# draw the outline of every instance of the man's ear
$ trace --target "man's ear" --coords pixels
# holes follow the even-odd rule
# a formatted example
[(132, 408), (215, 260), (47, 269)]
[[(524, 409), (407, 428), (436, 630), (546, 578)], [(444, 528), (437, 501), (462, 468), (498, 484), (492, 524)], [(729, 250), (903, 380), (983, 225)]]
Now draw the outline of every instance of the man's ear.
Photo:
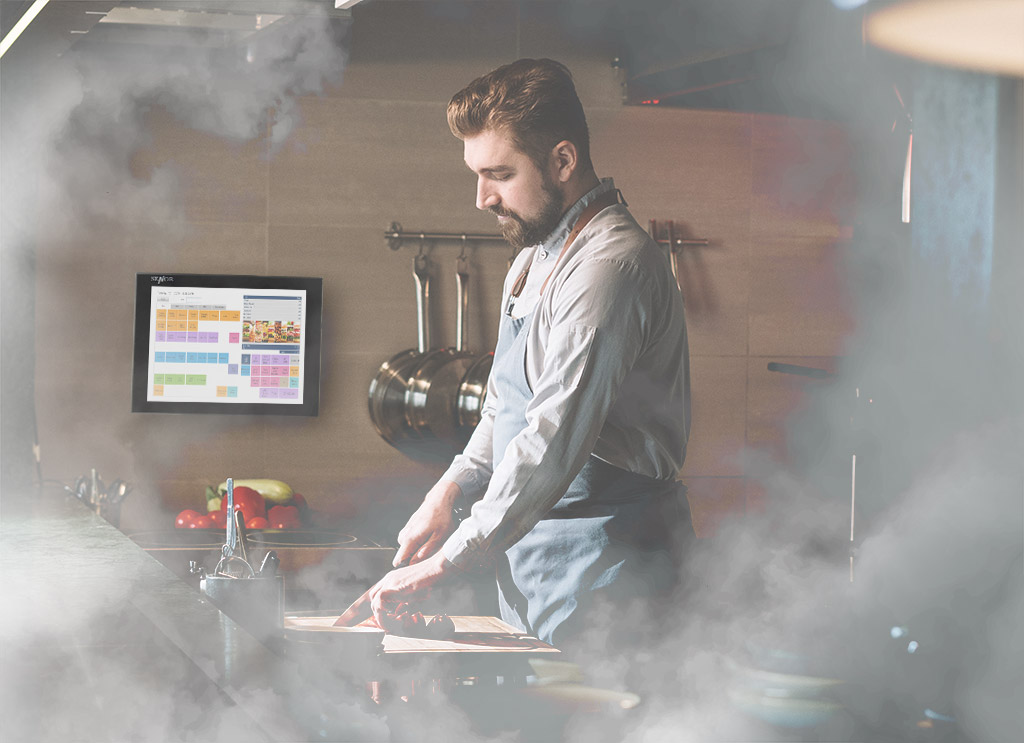
[(555, 145), (552, 151), (553, 161), (553, 166), (555, 170), (555, 176), (558, 181), (562, 183), (567, 183), (576, 170), (578, 163), (578, 155), (577, 150), (574, 144), (568, 140), (564, 140)]

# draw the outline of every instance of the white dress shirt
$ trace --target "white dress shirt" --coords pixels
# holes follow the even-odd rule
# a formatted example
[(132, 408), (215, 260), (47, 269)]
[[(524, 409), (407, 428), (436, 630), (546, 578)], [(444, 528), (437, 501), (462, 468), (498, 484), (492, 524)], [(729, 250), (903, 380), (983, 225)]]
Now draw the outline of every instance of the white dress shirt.
[(525, 369), (533, 396), (525, 412), (527, 425), (509, 444), (496, 467), (492, 449), (493, 412), (502, 403), (490, 382), (481, 420), (466, 447), (442, 477), (459, 484), (464, 496), (474, 501), (471, 512), (441, 548), (448, 561), (464, 568), (486, 564), (529, 531), (564, 494), (590, 455), (626, 470), (659, 479), (673, 479), (683, 465), (690, 423), (688, 346), (682, 299), (664, 253), (621, 203), (605, 208), (594, 217), (559, 258), (562, 247), (579, 214), (595, 198), (614, 189), (612, 179), (605, 179), (574, 205), (543, 244), (521, 251), (505, 278), (501, 308), (508, 308), (511, 288), (527, 264), (531, 266), (526, 284), (510, 311), (513, 318), (530, 316)]

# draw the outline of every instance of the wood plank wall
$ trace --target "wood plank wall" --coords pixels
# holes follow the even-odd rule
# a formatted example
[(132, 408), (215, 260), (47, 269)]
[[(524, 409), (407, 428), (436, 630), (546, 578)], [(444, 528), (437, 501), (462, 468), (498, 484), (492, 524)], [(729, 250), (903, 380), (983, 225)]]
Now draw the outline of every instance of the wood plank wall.
[[(325, 94), (299, 99), (297, 127), (282, 147), (272, 153), (267, 136), (241, 144), (187, 129), (170, 112), (154, 108), (146, 121), (147, 142), (134, 150), (129, 167), (143, 208), (112, 204), (110, 217), (81, 222), (73, 233), (50, 234), (41, 225), (38, 254), (36, 335), (37, 403), (46, 477), (69, 481), (93, 468), (138, 484), (124, 508), (124, 529), (169, 526), (171, 513), (200, 505), (204, 486), (234, 477), (275, 477), (289, 482), (321, 510), (389, 525), (401, 522), (443, 467), (411, 460), (382, 441), (371, 427), (366, 404), (367, 387), (380, 362), (415, 343), (415, 313), (410, 265), (415, 246), (389, 251), (382, 234), (394, 219), (413, 230), (495, 232), (493, 219), (473, 208), (474, 179), (462, 163), (461, 144), (448, 133), (443, 110), (450, 95), (475, 76), (519, 56), (553, 56), (571, 66), (590, 119), (598, 174), (614, 176), (639, 223), (671, 220), (686, 234), (711, 240), (707, 247), (687, 248), (681, 260), (691, 343), (694, 415), (691, 447), (684, 472), (699, 534), (710, 536), (723, 515), (757, 511), (757, 490), (747, 486), (746, 446), (786, 459), (786, 416), (800, 407), (808, 380), (768, 372), (769, 360), (829, 368), (850, 329), (841, 276), (845, 210), (851, 197), (849, 151), (841, 127), (833, 123), (739, 113), (622, 106), (620, 80), (606, 48), (558, 29), (542, 11), (518, 15), (514, 3), (467, 4), (458, 19), (431, 16), (418, 3), (369, 4), (353, 28), (351, 56), (342, 83)], [(323, 276), (325, 288), (321, 414), (314, 419), (147, 415), (129, 413), (134, 275), (136, 271), (261, 273)], [(471, 292), (470, 346), (484, 351), (494, 343), (501, 283), (509, 253), (506, 248), (484, 245), (470, 248)], [(436, 341), (454, 344), (454, 264), (459, 245), (429, 245), (434, 277)]]

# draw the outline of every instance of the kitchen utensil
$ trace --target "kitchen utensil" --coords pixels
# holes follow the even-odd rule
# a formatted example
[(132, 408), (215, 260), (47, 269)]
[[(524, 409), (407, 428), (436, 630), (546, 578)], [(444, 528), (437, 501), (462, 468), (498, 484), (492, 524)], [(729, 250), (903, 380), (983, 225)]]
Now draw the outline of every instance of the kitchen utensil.
[(368, 398), (370, 418), (378, 434), (393, 446), (419, 434), (410, 426), (405, 413), (406, 395), (411, 377), (418, 363), (428, 352), (430, 345), (429, 306), (429, 266), (426, 256), (420, 254), (413, 259), (413, 272), (416, 288), (418, 345), (394, 355), (380, 367), (370, 385)]
[(372, 589), (376, 586), (371, 586), (345, 609), (337, 619), (333, 622), (333, 626), (340, 627), (352, 627), (362, 621), (372, 616), (370, 605)]
[(259, 641), (265, 643), (281, 636), (283, 628), (284, 584), (283, 576), (239, 578), (219, 574), (203, 576), (200, 581), (200, 589), (218, 608), (251, 633)]
[(239, 509), (233, 512), (233, 516), (235, 523), (235, 527), (237, 539), (237, 551), (240, 558), (248, 564), (250, 564), (248, 555), (245, 519), (243, 511)]
[(456, 279), (457, 295), (456, 344), (454, 348), (447, 348), (435, 351), (423, 357), (411, 379), (406, 394), (406, 417), (411, 427), (424, 437), (432, 436), (440, 441), (452, 443), (456, 442), (456, 401), (461, 380), (475, 359), (475, 355), (465, 349), (467, 332), (468, 312), (468, 285), (469, 275), (465, 257), (460, 255), (457, 262)]
[(463, 444), (467, 442), (473, 431), (480, 422), (483, 406), (486, 399), (487, 389), (487, 383), (492, 365), (494, 356), (493, 352), (488, 352), (477, 357), (467, 370), (460, 383), (456, 401), (456, 438)]
[(226, 558), (233, 555), (237, 544), (237, 537), (236, 522), (234, 518), (233, 478), (226, 478), (227, 491), (225, 496), (227, 500), (226, 505), (226, 513), (230, 516), (226, 520), (226, 541), (223, 548), (223, 554)]
[[(344, 626), (353, 626), (373, 615), (370, 606), (370, 595), (376, 584), (374, 584), (358, 598), (350, 604), (342, 614), (338, 617), (333, 626), (343, 627)], [(394, 568), (399, 569), (409, 565), (409, 561), (405, 560)]]
[(107, 490), (107, 502), (112, 506), (120, 504), (131, 489), (129, 485), (124, 481), (120, 479), (113, 481)]
[(131, 489), (125, 481), (118, 479), (106, 486), (96, 468), (92, 468), (89, 474), (79, 477), (72, 487), (64, 486), (65, 491), (75, 496), (87, 504), (90, 509), (116, 526), (119, 526), (121, 502)]
[(675, 240), (674, 229), (674, 222), (669, 220), (668, 229), (669, 256), (672, 275), (678, 287), (680, 278), (679, 272), (677, 248)]
[(270, 550), (265, 555), (258, 572), (258, 577), (274, 577), (277, 573), (280, 564), (280, 560), (275, 550)]
[(233, 478), (226, 478), (227, 490), (225, 497), (227, 499), (226, 540), (221, 550), (222, 556), (216, 567), (214, 572), (216, 576), (234, 579), (241, 578), (255, 578), (256, 574), (252, 566), (245, 557), (246, 552), (245, 547), (240, 545), (239, 538), (240, 533), (239, 526), (244, 530), (244, 512), (234, 510), (233, 487)]

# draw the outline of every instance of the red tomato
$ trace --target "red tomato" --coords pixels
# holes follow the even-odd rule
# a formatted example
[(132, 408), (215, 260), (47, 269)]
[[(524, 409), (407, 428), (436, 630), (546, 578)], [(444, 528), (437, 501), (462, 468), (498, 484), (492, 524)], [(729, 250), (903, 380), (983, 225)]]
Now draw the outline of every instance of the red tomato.
[(185, 509), (177, 515), (175, 524), (176, 528), (188, 528), (196, 518), (200, 517), (200, 515), (197, 511), (189, 509)]
[(212, 511), (207, 514), (207, 517), (212, 521), (212, 525), (217, 528), (225, 528), (226, 526), (227, 516), (225, 511)]
[(297, 528), (302, 525), (298, 509), (294, 506), (287, 506), (279, 505), (271, 508), (268, 517), (271, 527), (277, 529), (284, 529)]
[(300, 520), (303, 525), (310, 525), (312, 521), (312, 513), (305, 498), (299, 493), (295, 493), (293, 496), (291, 505), (294, 505), (298, 509)]
[(255, 517), (250, 519), (246, 523), (246, 529), (261, 529), (270, 527), (267, 519), (262, 517)]
[(214, 525), (209, 516), (204, 516), (200, 515), (194, 519), (188, 524), (188, 528), (201, 529), (212, 528)]
[[(265, 517), (267, 515), (263, 498), (257, 490), (243, 486), (238, 486), (233, 488), (234, 510), (242, 510), (246, 521), (255, 517)], [(221, 504), (221, 509), (226, 515), (227, 511), (227, 495), (225, 494), (222, 499)]]

